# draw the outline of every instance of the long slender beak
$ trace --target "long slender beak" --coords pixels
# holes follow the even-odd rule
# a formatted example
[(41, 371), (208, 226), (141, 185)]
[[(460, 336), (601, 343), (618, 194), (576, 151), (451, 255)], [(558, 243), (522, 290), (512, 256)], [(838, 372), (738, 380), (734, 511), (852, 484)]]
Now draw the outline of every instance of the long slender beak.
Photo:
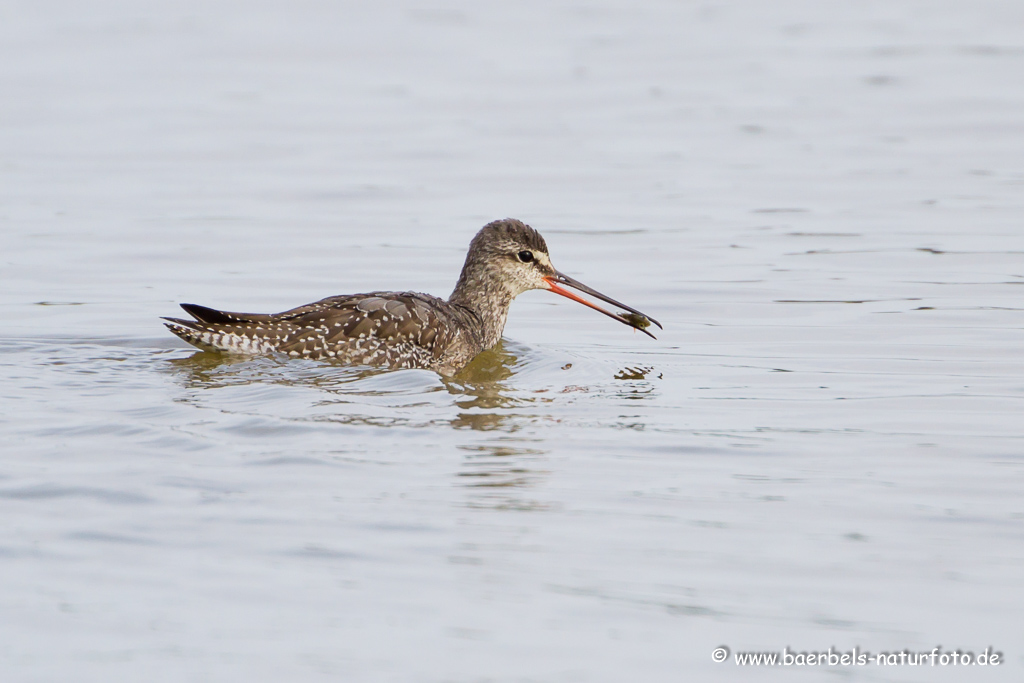
[[(655, 338), (646, 328), (651, 322), (663, 329), (662, 325), (658, 321), (587, 286), (582, 283), (555, 270), (555, 274), (544, 278), (549, 291), (571, 299), (600, 312), (605, 315)], [(560, 285), (566, 285), (626, 311), (630, 314), (626, 315), (613, 313), (571, 292)]]

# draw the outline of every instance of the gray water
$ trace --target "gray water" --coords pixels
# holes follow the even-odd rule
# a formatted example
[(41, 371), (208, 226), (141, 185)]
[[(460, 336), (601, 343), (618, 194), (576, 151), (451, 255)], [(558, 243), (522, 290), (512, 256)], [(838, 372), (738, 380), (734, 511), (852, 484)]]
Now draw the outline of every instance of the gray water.
[[(8, 2), (0, 26), (0, 669), (2, 681), (672, 681), (693, 680), (1020, 681), (1024, 654), (1024, 364), (1024, 5), (1007, 1), (539, 3), (119, 2)], [(472, 234), (489, 219), (517, 216), (543, 232), (559, 269), (662, 320), (657, 342), (562, 298), (531, 291), (515, 301), (503, 344), (453, 381), (425, 371), (384, 372), (275, 358), (241, 359), (194, 352), (159, 325), (183, 300), (230, 310), (277, 311), (330, 295), (386, 288), (449, 294)], [(712, 661), (714, 647), (732, 650), (1001, 651), (1007, 663), (994, 667), (745, 667)]]

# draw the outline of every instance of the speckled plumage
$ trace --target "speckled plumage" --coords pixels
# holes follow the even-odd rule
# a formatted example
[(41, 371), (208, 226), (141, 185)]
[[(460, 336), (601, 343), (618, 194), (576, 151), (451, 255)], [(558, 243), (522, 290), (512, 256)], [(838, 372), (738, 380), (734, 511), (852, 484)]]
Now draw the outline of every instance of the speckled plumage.
[[(507, 219), (486, 224), (474, 237), (457, 285), (448, 301), (417, 292), (375, 292), (331, 297), (277, 314), (230, 313), (192, 304), (180, 304), (195, 320), (165, 318), (167, 327), (182, 339), (202, 349), (251, 354), (278, 352), (294, 357), (337, 360), (346, 364), (429, 369), (444, 375), (453, 375), (483, 350), (493, 347), (500, 340), (512, 299), (528, 289), (556, 289), (550, 285), (554, 277), (567, 279), (552, 268), (544, 238), (519, 220)], [(528, 251), (530, 259), (524, 262), (521, 256)], [(624, 322), (621, 317), (601, 311)]]
[(454, 374), (485, 347), (474, 333), (472, 315), (438, 298), (414, 292), (373, 292), (331, 297), (277, 314), (228, 313), (190, 304), (181, 305), (196, 321), (169, 319), (167, 326), (181, 338), (201, 348), (247, 354), (274, 352), (311, 359), (335, 359), (346, 364), (431, 369), (447, 375)]

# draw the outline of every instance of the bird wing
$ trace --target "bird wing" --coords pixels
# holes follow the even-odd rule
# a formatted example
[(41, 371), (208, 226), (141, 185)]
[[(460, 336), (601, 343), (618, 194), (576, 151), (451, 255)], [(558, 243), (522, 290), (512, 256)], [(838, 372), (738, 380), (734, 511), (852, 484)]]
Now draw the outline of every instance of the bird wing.
[(390, 356), (421, 350), (436, 358), (456, 331), (446, 310), (447, 304), (440, 299), (413, 292), (374, 292), (372, 293), (331, 297), (271, 316), (274, 322), (289, 324), (294, 331), (278, 345), (279, 350), (286, 353), (296, 352), (300, 355), (314, 355), (326, 348), (345, 349), (347, 357), (360, 362), (391, 362)]
[(414, 292), (372, 292), (363, 294), (335, 296), (279, 313), (257, 314), (221, 311), (193, 304), (180, 304), (196, 321), (169, 319), (171, 331), (197, 346), (246, 352), (276, 350), (293, 356), (311, 358), (334, 358), (348, 363), (400, 367), (430, 367), (450, 361), (452, 353), (465, 352), (464, 346), (472, 340), (459, 337), (470, 333), (462, 329), (462, 322), (448, 303), (435, 297)]

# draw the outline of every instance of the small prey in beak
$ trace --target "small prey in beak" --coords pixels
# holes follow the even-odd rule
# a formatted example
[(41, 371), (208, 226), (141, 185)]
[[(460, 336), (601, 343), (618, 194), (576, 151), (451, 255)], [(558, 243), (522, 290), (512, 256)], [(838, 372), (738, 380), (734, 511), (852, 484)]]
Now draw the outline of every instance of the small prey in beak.
[[(658, 321), (587, 286), (582, 283), (555, 270), (554, 276), (547, 276), (543, 278), (549, 291), (571, 299), (600, 312), (607, 316), (642, 332), (656, 339), (647, 329), (652, 322), (663, 330), (662, 326)], [(560, 285), (566, 285), (626, 311), (627, 313), (613, 313), (573, 293)]]

